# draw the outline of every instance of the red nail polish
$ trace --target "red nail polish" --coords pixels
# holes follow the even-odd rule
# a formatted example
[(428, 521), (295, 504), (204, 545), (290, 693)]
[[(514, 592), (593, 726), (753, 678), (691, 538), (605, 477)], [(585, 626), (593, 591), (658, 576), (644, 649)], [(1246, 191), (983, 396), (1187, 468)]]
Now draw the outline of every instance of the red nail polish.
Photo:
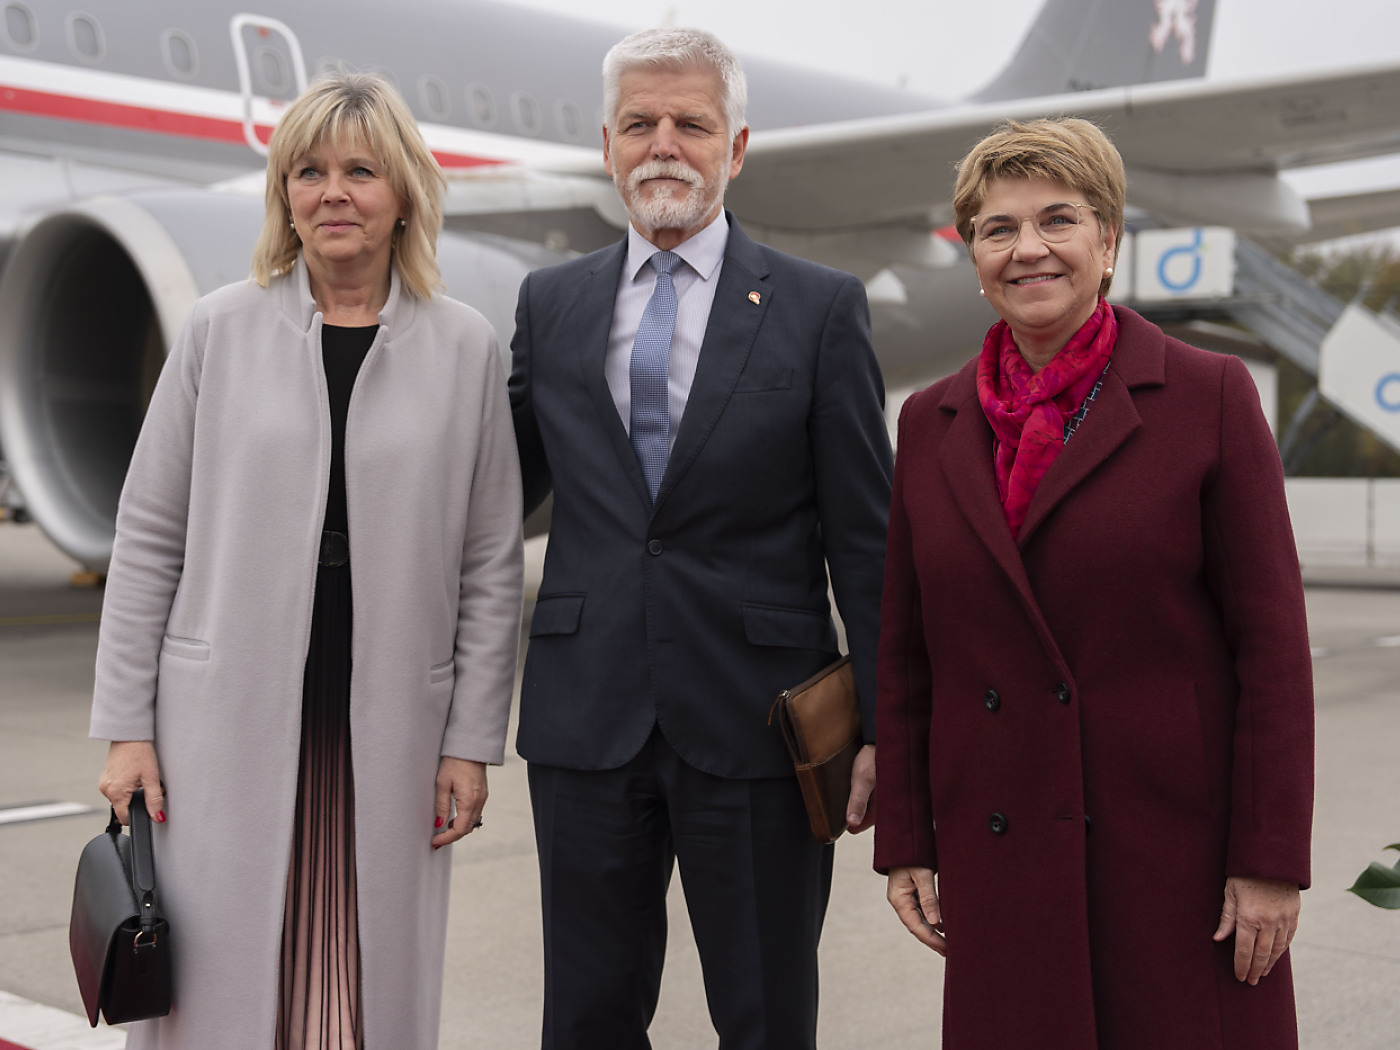
[(444, 825), (444, 821), (442, 817), (435, 817), (435, 828), (440, 828)]
[(163, 811), (158, 811), (156, 819), (158, 823), (162, 823), (166, 822), (166, 817)]

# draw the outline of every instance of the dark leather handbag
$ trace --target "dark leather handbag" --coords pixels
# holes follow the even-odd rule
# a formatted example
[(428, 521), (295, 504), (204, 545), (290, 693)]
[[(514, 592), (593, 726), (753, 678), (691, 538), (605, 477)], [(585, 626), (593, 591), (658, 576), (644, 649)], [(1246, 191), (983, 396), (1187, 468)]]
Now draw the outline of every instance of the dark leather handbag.
[(863, 745), (859, 705), (849, 656), (844, 656), (804, 682), (779, 694), (770, 710), (769, 725), (776, 714), (794, 764), (814, 836), (820, 843), (834, 843), (847, 828), (846, 813), (855, 758)]
[(130, 801), (130, 835), (125, 835), (113, 809), (106, 831), (89, 842), (79, 858), (69, 932), (71, 956), (90, 1024), (96, 1028), (99, 1010), (109, 1025), (167, 1015), (171, 1006), (171, 952), (169, 923), (160, 916), (157, 896), (150, 819), (145, 807), (144, 791), (138, 788)]

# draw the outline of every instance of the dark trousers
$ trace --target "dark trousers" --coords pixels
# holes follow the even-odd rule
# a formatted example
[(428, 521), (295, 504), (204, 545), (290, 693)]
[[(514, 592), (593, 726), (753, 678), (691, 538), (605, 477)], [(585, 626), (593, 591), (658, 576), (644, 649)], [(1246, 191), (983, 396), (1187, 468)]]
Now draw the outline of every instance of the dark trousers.
[(831, 884), (833, 848), (814, 842), (795, 778), (725, 779), (686, 765), (657, 729), (638, 755), (618, 770), (579, 771), (530, 763), (528, 770), (540, 865), (544, 928), (545, 996), (542, 1045), (547, 1050), (648, 1050), (647, 1031), (658, 1000), (667, 931), (666, 893), (676, 860), (701, 961), (710, 1015), (722, 1050), (811, 1050), (815, 1046), (818, 942)]

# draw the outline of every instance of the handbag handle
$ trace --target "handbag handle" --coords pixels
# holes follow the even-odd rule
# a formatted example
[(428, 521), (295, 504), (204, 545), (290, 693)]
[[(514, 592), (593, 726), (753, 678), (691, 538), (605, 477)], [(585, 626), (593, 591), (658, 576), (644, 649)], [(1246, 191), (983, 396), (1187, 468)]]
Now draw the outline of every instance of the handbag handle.
[(144, 789), (138, 788), (133, 792), (129, 805), (129, 816), (132, 845), (132, 888), (138, 904), (141, 929), (133, 946), (138, 948), (155, 945), (156, 925), (159, 917), (155, 904), (156, 883), (150, 818), (145, 805)]

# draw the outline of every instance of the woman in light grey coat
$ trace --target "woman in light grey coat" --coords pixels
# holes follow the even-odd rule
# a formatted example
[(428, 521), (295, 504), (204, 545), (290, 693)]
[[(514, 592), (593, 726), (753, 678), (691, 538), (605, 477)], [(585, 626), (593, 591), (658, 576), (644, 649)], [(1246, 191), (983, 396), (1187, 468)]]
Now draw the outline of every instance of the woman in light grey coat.
[(270, 144), (266, 222), (254, 259), (254, 280), (217, 291), (196, 304), (157, 384), (123, 491), (101, 629), (91, 735), (113, 741), (99, 787), (124, 817), (133, 789), (142, 785), (154, 820), (161, 901), (172, 926), (176, 971), (172, 1014), (132, 1027), (131, 1049), (431, 1048), (437, 1045), (450, 859), (445, 847), (481, 825), (488, 765), (502, 762), (521, 602), (521, 502), (516, 452), (495, 335), (477, 312), (441, 296), (434, 256), (443, 180), (401, 99), (380, 77), (339, 75), (315, 83), (286, 113)]

